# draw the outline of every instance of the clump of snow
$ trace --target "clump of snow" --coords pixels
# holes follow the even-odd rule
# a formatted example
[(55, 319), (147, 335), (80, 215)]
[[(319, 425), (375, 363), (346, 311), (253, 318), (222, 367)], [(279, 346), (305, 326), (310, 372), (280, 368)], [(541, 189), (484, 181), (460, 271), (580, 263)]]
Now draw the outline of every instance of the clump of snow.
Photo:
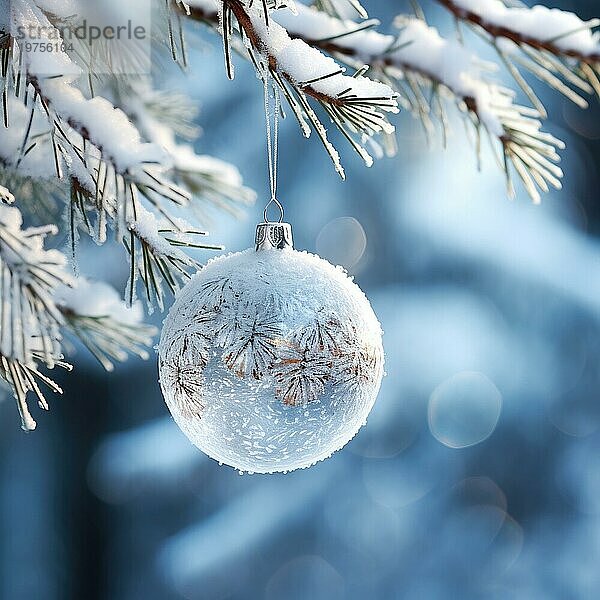
[(317, 41), (338, 36), (333, 42), (343, 48), (356, 49), (359, 53), (358, 57), (374, 57), (383, 55), (392, 45), (395, 39), (392, 35), (386, 35), (370, 30), (363, 30), (348, 34), (348, 32), (357, 30), (357, 22), (350, 20), (338, 19), (318, 10), (298, 3), (296, 15), (287, 9), (280, 10), (273, 14), (273, 19), (282, 26), (295, 37), (301, 37), (305, 39)]
[(55, 235), (59, 229), (54, 225), (22, 229), (23, 219), (20, 209), (0, 204), (0, 226), (11, 233), (9, 243), (5, 243), (0, 238), (0, 259), (10, 263), (13, 271), (18, 273), (23, 281), (33, 280), (34, 275), (30, 270), (31, 265), (46, 265), (54, 271), (60, 271), (66, 264), (66, 257), (59, 251), (54, 249), (44, 250), (44, 239), (46, 235)]
[(151, 212), (139, 204), (136, 208), (136, 218), (129, 221), (128, 226), (129, 230), (133, 232), (146, 243), (159, 255), (174, 257), (190, 265), (194, 262), (184, 252), (173, 246), (159, 233), (159, 224), (155, 215)]
[(114, 288), (105, 282), (88, 280), (82, 276), (75, 280), (73, 287), (61, 286), (56, 292), (56, 303), (63, 308), (72, 312), (78, 316), (93, 317), (108, 317), (117, 322), (130, 325), (137, 325), (143, 321), (143, 309), (140, 303), (134, 303), (130, 309)]
[(142, 142), (139, 133), (121, 109), (116, 108), (107, 100), (101, 97), (86, 99), (80, 90), (60, 80), (47, 80), (41, 86), (44, 96), (48, 98), (52, 107), (66, 120), (79, 131), (85, 129), (90, 139), (115, 166), (120, 173), (143, 163), (160, 163), (168, 157), (157, 145)]
[(600, 57), (600, 33), (592, 31), (592, 27), (597, 25), (597, 20), (585, 21), (572, 12), (562, 10), (539, 5), (531, 7), (508, 7), (500, 0), (453, 0), (453, 4), (459, 8), (479, 16), (484, 22), (508, 29), (522, 36), (546, 42), (550, 42), (564, 51), (572, 51), (587, 57)]
[[(257, 5), (247, 9), (255, 30), (263, 44), (262, 50), (264, 54), (275, 58), (279, 67), (300, 87), (309, 81), (312, 89), (330, 97), (336, 97), (343, 92), (362, 99), (377, 98), (393, 99), (397, 95), (388, 85), (363, 77), (355, 78), (341, 74), (329, 76), (339, 71), (340, 67), (336, 61), (299, 39), (292, 39), (284, 27), (272, 19), (266, 25), (262, 11)], [(379, 108), (388, 112), (399, 112), (394, 102), (389, 106), (384, 104)], [(297, 4), (298, 15), (295, 17), (299, 19), (306, 9)], [(321, 76), (326, 78), (317, 81)]]
[(472, 97), (476, 100), (478, 117), (484, 126), (494, 135), (501, 136), (504, 130), (497, 109), (510, 106), (513, 96), (501, 87), (487, 83), (481, 79), (481, 69), (475, 62), (475, 56), (463, 47), (458, 41), (444, 39), (435, 28), (429, 26), (420, 19), (410, 18), (396, 22), (402, 29), (397, 43), (400, 47), (390, 54), (390, 60), (403, 67), (415, 69), (431, 77), (433, 81), (438, 81), (447, 87), (456, 95), (463, 98)]
[(2, 225), (13, 233), (18, 233), (22, 225), (22, 216), (20, 211), (16, 207), (12, 207), (0, 206), (0, 222)]

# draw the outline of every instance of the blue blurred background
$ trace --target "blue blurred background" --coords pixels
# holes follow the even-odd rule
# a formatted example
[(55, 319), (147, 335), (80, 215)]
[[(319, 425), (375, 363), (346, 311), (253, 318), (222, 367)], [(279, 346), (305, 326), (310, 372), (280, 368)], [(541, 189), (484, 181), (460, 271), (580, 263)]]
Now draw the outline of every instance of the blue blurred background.
[[(365, 169), (349, 150), (344, 153), (348, 182), (340, 183), (317, 140), (304, 141), (291, 118), (282, 131), (280, 194), (295, 232), (296, 244), (347, 268), (369, 296), (385, 330), (387, 376), (369, 423), (345, 449), (311, 469), (287, 475), (248, 476), (217, 465), (191, 446), (168, 415), (158, 387), (155, 361), (132, 361), (107, 376), (79, 349), (77, 371), (63, 380), (66, 396), (53, 399), (51, 413), (39, 417), (38, 431), (27, 436), (19, 430), (13, 402), (0, 402), (0, 597), (8, 600), (301, 599), (594, 599), (600, 597), (600, 208), (599, 198), (600, 112), (596, 99), (587, 112), (540, 88), (553, 117), (547, 128), (566, 141), (564, 191), (545, 196), (542, 206), (533, 206), (522, 192), (511, 202), (491, 155), (485, 156), (483, 172), (477, 173), (475, 156), (458, 121), (446, 152), (439, 141), (428, 147), (419, 122), (406, 113), (398, 117), (399, 156)], [(225, 81), (218, 39), (206, 31), (191, 36), (192, 68), (188, 77), (160, 74), (164, 87), (185, 89), (201, 105), (199, 150), (236, 163), (260, 199), (242, 222), (219, 214), (208, 224), (213, 238), (235, 251), (250, 246), (267, 191), (261, 88), (249, 66), (238, 60), (236, 82)], [(83, 251), (88, 265), (122, 264), (109, 275), (118, 287), (127, 279), (126, 262), (116, 247)], [(365, 0), (371, 14), (389, 23), (396, 12), (411, 10), (402, 2)], [(452, 21), (432, 4), (423, 4), (432, 23), (451, 36)], [(592, 18), (597, 2), (552, 2)]]

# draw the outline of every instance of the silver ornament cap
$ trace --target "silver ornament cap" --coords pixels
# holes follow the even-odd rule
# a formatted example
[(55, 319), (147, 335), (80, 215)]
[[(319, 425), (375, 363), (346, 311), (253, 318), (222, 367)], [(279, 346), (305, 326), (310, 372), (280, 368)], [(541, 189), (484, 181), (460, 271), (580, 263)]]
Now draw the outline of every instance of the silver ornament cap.
[(256, 236), (256, 251), (271, 249), (276, 249), (280, 250), (287, 249), (293, 249), (293, 238), (291, 224), (282, 222), (264, 222), (257, 225)]

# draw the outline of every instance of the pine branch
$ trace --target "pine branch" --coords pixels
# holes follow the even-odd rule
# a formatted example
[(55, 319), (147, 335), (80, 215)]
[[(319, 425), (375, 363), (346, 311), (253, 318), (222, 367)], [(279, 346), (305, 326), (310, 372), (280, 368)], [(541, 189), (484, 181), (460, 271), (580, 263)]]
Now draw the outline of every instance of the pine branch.
[(130, 277), (127, 286), (127, 300), (130, 305), (136, 300), (136, 289), (138, 281), (142, 282), (146, 301), (150, 312), (155, 304), (163, 311), (165, 289), (175, 294), (182, 284), (201, 266), (181, 250), (182, 247), (189, 248), (217, 250), (223, 247), (200, 244), (189, 239), (205, 233), (194, 230), (181, 220), (172, 221), (172, 225), (160, 227), (154, 215), (139, 206), (135, 218), (128, 223), (129, 233), (123, 238), (123, 242), (130, 256)]
[(0, 204), (0, 377), (12, 387), (24, 429), (31, 430), (36, 426), (27, 406), (27, 395), (31, 392), (37, 397), (39, 406), (46, 411), (48, 407), (40, 382), (54, 392), (61, 393), (60, 387), (40, 370), (42, 365), (49, 370), (57, 366), (67, 369), (71, 368), (63, 359), (61, 347), (63, 331), (67, 330), (77, 337), (108, 370), (113, 370), (110, 359), (122, 361), (128, 352), (147, 357), (144, 347), (150, 345), (155, 329), (140, 323), (141, 310), (127, 311), (121, 309), (116, 292), (104, 284), (92, 285), (82, 279), (75, 279), (66, 272), (66, 258), (60, 251), (44, 249), (45, 236), (56, 231), (55, 226), (23, 228), (19, 209)]
[(157, 332), (156, 328), (142, 322), (143, 313), (139, 304), (128, 309), (114, 288), (102, 282), (92, 282), (80, 277), (75, 288), (63, 287), (57, 290), (58, 306), (63, 316), (66, 328), (83, 343), (90, 352), (107, 371), (114, 370), (114, 361), (122, 362), (126, 360), (128, 354), (136, 355), (143, 359), (147, 359), (149, 355), (147, 350)]
[[(37, 397), (39, 406), (44, 410), (48, 410), (48, 405), (41, 387), (45, 386), (55, 393), (62, 394), (62, 389), (51, 379), (39, 370), (38, 363), (44, 360), (42, 355), (34, 353), (32, 363), (26, 364), (13, 358), (8, 357), (0, 352), (0, 378), (7, 382), (13, 391), (21, 419), (21, 426), (24, 431), (33, 431), (36, 427), (36, 423), (29, 410), (27, 403), (27, 395), (31, 392)], [(71, 366), (55, 356), (53, 364), (67, 370), (71, 370)]]
[(483, 0), (476, 3), (469, 0), (437, 0), (440, 4), (449, 10), (458, 22), (464, 22), (490, 42), (516, 82), (543, 117), (547, 116), (544, 106), (521, 74), (519, 67), (528, 71), (582, 108), (588, 107), (588, 102), (577, 92), (600, 94), (600, 39), (593, 31), (600, 23), (600, 18), (585, 22), (573, 13), (539, 6), (528, 7), (507, 7), (499, 0)]
[[(150, 93), (136, 94), (139, 89), (148, 90), (148, 86), (109, 79), (103, 82), (103, 90), (120, 101), (122, 108), (102, 97), (95, 96), (87, 98), (76, 85), (77, 68), (65, 53), (54, 52), (44, 64), (44, 76), (36, 72), (40, 58), (26, 50), (26, 46), (8, 35), (2, 39), (2, 60), (4, 112), (7, 116), (6, 143), (0, 144), (0, 164), (18, 176), (28, 176), (37, 182), (41, 177), (68, 182), (70, 189), (67, 199), (74, 261), (79, 231), (84, 231), (101, 244), (107, 239), (108, 229), (113, 229), (117, 239), (123, 240), (131, 255), (135, 272), (145, 272), (138, 260), (146, 254), (155, 258), (149, 263), (171, 270), (171, 260), (181, 267), (186, 260), (173, 257), (171, 248), (165, 256), (139, 239), (130, 245), (130, 233), (136, 231), (136, 214), (149, 209), (176, 232), (172, 212), (182, 207), (197, 208), (191, 194), (198, 194), (215, 205), (235, 213), (238, 203), (248, 204), (254, 200), (254, 193), (243, 186), (239, 173), (231, 165), (196, 155), (191, 146), (176, 143), (175, 132), (185, 136), (195, 133), (183, 112), (188, 104)], [(27, 0), (17, 0), (13, 10), (17, 24), (39, 26), (51, 37), (60, 33), (51, 18), (76, 25), (72, 16), (44, 13)], [(153, 290), (155, 280), (163, 282), (167, 289), (175, 289), (169, 277), (141, 277), (136, 280), (148, 286), (145, 296), (162, 302), (163, 295)], [(135, 294), (128, 290), (130, 300)], [(135, 85), (137, 89), (123, 89)]]
[(207, 204), (226, 211), (236, 216), (241, 216), (241, 209), (254, 203), (256, 196), (254, 191), (244, 186), (240, 172), (232, 165), (210, 156), (198, 155), (190, 144), (178, 142), (176, 134), (187, 140), (195, 140), (198, 136), (198, 129), (192, 122), (196, 109), (189, 99), (179, 94), (152, 91), (147, 85), (129, 85), (128, 89), (119, 91), (125, 99), (122, 104), (124, 109), (132, 121), (145, 138), (167, 150), (172, 164), (168, 172), (173, 182), (191, 194), (190, 208), (205, 222), (209, 217), (206, 210)]
[[(420, 19), (400, 16), (395, 20), (399, 30), (398, 36), (382, 35), (371, 29), (367, 30), (359, 29), (353, 23), (332, 18), (305, 7), (298, 6), (300, 20), (284, 12), (284, 23), (291, 35), (298, 35), (351, 65), (368, 64), (376, 75), (400, 93), (400, 102), (420, 118), (428, 135), (434, 128), (434, 117), (440, 122), (445, 140), (447, 136), (448, 119), (442, 99), (449, 94), (461, 111), (467, 115), (476, 135), (478, 158), (481, 151), (480, 139), (482, 129), (499, 146), (504, 157), (500, 163), (506, 174), (510, 195), (514, 193), (509, 166), (511, 165), (533, 200), (538, 203), (541, 197), (535, 186), (547, 192), (550, 185), (559, 188), (562, 171), (553, 163), (560, 160), (555, 148), (563, 148), (563, 142), (541, 131), (541, 125), (536, 113), (513, 103), (513, 95), (511, 91), (482, 79), (474, 56), (456, 42), (442, 38), (437, 31)], [(452, 70), (447, 67), (446, 60), (452, 60)]]
[(54, 301), (54, 291), (58, 285), (69, 285), (72, 281), (65, 269), (66, 261), (60, 251), (44, 249), (44, 237), (50, 233), (55, 233), (56, 228), (52, 226), (41, 228), (23, 228), (21, 214), (17, 208), (0, 205), (0, 377), (6, 380), (13, 390), (21, 418), (23, 430), (35, 429), (35, 422), (27, 409), (26, 396), (31, 391), (37, 396), (40, 407), (47, 410), (47, 403), (36, 381), (41, 381), (54, 391), (59, 392), (60, 388), (50, 379), (40, 372), (39, 364), (51, 369), (56, 365), (68, 367), (62, 360), (60, 345), (60, 329), (62, 317)]
[(62, 320), (53, 298), (56, 287), (60, 285), (72, 285), (72, 279), (66, 272), (66, 260), (63, 254), (56, 250), (45, 250), (43, 246), (46, 234), (54, 234), (58, 231), (55, 226), (35, 228), (23, 228), (21, 212), (16, 208), (0, 205), (0, 300), (2, 304), (0, 328), (0, 349), (4, 355), (26, 363), (31, 362), (34, 352), (41, 354), (45, 363), (51, 368), (54, 362), (53, 357), (60, 354), (59, 339), (59, 330)]
[[(70, 203), (71, 246), (76, 264), (75, 254), (78, 230), (83, 229), (99, 243), (103, 243), (107, 238), (107, 226), (112, 227), (120, 238), (119, 232), (135, 230), (136, 214), (143, 210), (142, 201), (148, 204), (167, 221), (174, 222), (170, 214), (171, 207), (188, 206), (190, 202), (190, 194), (163, 177), (162, 170), (148, 165), (137, 171), (128, 170), (123, 174), (117, 171), (111, 163), (102, 159), (100, 152), (84, 138), (77, 145), (71, 137), (72, 151), (63, 155), (69, 162), (71, 188)], [(156, 247), (152, 253), (156, 260), (168, 262), (174, 258), (169, 254), (162, 257)], [(140, 281), (151, 284), (152, 280), (142, 277)], [(137, 263), (138, 254), (134, 252), (132, 259)], [(147, 297), (154, 298), (149, 288)], [(177, 262), (183, 262), (182, 258), (178, 257)], [(61, 136), (65, 131), (61, 128)], [(217, 197), (217, 189), (213, 194)]]
[[(506, 175), (509, 193), (513, 194), (512, 172), (516, 174), (535, 203), (541, 199), (538, 189), (548, 191), (550, 185), (559, 188), (562, 171), (554, 163), (560, 161), (556, 149), (564, 146), (561, 141), (542, 131), (537, 113), (514, 103), (511, 91), (483, 79), (475, 56), (466, 50), (457, 42), (442, 38), (436, 30), (418, 18), (400, 17), (395, 21), (400, 32), (395, 36), (381, 34), (374, 30), (375, 23), (360, 24), (336, 18), (297, 3), (297, 15), (285, 10), (273, 14), (272, 18), (282, 25), (291, 37), (328, 53), (349, 66), (358, 69), (367, 64), (377, 78), (386, 83), (398, 93), (400, 104), (419, 117), (428, 135), (435, 129), (435, 120), (439, 121), (445, 141), (448, 133), (448, 117), (445, 100), (452, 100), (466, 117), (475, 134), (478, 156), (481, 151), (481, 133), (487, 135), (502, 155), (498, 162)], [(194, 0), (190, 16), (214, 27), (218, 16), (210, 7), (213, 0)], [(447, 60), (452, 60), (452, 69), (448, 68)]]
[(268, 13), (249, 3), (245, 3), (240, 0), (223, 0), (220, 12), (228, 77), (233, 78), (233, 69), (231, 61), (231, 38), (234, 18), (250, 55), (263, 80), (270, 75), (282, 92), (298, 121), (304, 135), (309, 136), (311, 126), (316, 132), (332, 160), (339, 175), (345, 177), (338, 152), (328, 139), (326, 129), (311, 106), (309, 100), (316, 101), (363, 159), (369, 167), (373, 161), (363, 143), (377, 134), (389, 134), (394, 130), (384, 114), (398, 112), (396, 94), (386, 85), (363, 77), (364, 71), (357, 72), (353, 78), (343, 75), (344, 69), (319, 51), (300, 40), (291, 40), (285, 29), (268, 17)]

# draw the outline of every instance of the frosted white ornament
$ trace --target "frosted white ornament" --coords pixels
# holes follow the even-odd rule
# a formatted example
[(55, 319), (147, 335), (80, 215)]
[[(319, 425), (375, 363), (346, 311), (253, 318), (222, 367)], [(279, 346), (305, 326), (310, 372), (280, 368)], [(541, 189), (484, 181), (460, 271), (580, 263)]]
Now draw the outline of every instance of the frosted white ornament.
[(286, 224), (259, 224), (256, 249), (212, 259), (179, 294), (164, 323), (159, 349), (160, 384), (168, 407), (179, 427), (196, 446), (214, 459), (243, 471), (262, 473), (279, 472), (308, 467), (343, 447), (365, 423), (378, 393), (383, 373), (382, 329), (366, 297), (343, 270), (314, 255), (292, 250), (290, 226)]

